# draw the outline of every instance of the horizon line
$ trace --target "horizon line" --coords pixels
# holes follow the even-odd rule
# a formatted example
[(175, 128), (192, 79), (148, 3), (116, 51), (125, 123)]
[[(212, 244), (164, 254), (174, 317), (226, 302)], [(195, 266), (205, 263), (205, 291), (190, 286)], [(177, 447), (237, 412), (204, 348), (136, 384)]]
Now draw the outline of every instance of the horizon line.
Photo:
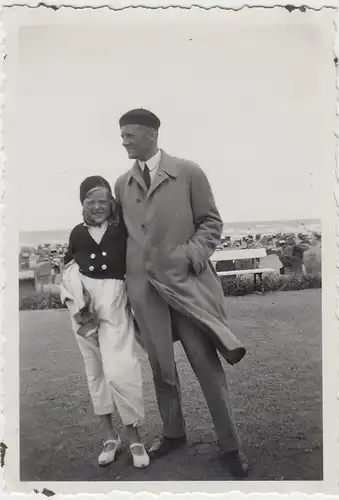
[[(266, 223), (297, 222), (301, 223), (305, 221), (316, 221), (321, 223), (321, 218), (311, 218), (313, 217), (308, 218), (304, 217), (304, 218), (289, 219), (259, 220), (254, 220), (232, 221), (223, 221), (223, 224), (233, 225), (240, 224), (249, 224)], [(28, 229), (18, 230), (19, 234), (26, 232), (26, 233), (33, 232), (45, 232), (49, 231), (53, 232), (70, 231), (72, 228), (47, 228), (43, 229)]]

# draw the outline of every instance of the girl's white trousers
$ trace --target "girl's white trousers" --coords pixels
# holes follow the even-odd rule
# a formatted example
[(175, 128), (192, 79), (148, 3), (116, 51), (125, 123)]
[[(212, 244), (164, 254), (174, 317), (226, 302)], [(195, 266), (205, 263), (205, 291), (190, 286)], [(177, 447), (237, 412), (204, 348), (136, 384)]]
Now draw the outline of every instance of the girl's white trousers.
[(144, 413), (141, 366), (137, 356), (139, 347), (135, 338), (134, 325), (131, 313), (128, 307), (125, 285), (123, 281), (110, 279), (101, 280), (91, 278), (81, 275), (81, 280), (91, 296), (91, 308), (99, 318), (100, 322), (97, 334), (85, 338), (76, 333), (80, 326), (74, 322), (73, 314), (77, 312), (77, 305), (73, 302), (68, 303), (73, 328), (78, 345), (83, 356), (89, 389), (95, 413), (99, 415), (113, 413), (116, 406), (124, 425), (138, 425), (144, 417)]

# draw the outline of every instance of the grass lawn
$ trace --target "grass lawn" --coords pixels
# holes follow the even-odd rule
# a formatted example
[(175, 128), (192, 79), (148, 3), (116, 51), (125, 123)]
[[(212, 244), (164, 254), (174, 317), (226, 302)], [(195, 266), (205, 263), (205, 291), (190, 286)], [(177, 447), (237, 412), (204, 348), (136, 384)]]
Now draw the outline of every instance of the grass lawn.
[[(152, 462), (148, 470), (140, 471), (134, 469), (126, 446), (116, 462), (101, 469), (96, 463), (102, 446), (101, 429), (93, 412), (87, 389), (81, 356), (71, 330), (67, 311), (63, 310), (20, 311), (20, 461), (21, 481), (84, 481), (97, 480), (102, 481), (231, 480), (230, 476), (220, 460), (210, 416), (197, 381), (179, 344), (176, 345), (176, 357), (182, 384), (183, 406), (187, 421), (188, 437), (187, 448)], [(231, 328), (248, 349), (246, 357), (234, 368), (225, 364), (234, 410), (244, 448), (251, 465), (250, 480), (322, 480), (322, 405), (321, 382), (321, 290), (305, 290), (226, 298)], [(156, 404), (151, 376), (146, 357), (142, 355), (145, 382), (146, 418), (143, 433), (147, 446), (161, 433), (161, 424)], [(117, 417), (116, 422), (119, 431), (124, 432)]]

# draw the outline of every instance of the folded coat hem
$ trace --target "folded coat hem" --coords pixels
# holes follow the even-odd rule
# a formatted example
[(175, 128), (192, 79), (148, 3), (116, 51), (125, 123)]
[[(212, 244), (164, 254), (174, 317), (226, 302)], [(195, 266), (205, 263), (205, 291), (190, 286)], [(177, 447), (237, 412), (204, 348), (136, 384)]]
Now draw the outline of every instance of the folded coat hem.
[(217, 349), (226, 361), (232, 366), (233, 366), (242, 360), (246, 353), (246, 349), (239, 342), (239, 345), (233, 348), (229, 348), (224, 345), (214, 330), (206, 323), (202, 319), (197, 317), (185, 308), (167, 286), (166, 289), (167, 294), (159, 286), (156, 280), (150, 279), (151, 282), (166, 303), (175, 310), (189, 318), (203, 328), (211, 338)]

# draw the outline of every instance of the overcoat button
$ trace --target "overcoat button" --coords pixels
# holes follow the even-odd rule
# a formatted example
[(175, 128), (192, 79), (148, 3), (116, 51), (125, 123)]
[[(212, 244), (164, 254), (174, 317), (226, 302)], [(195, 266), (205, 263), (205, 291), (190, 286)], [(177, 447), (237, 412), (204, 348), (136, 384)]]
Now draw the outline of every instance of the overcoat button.
[(95, 270), (94, 269), (94, 266), (90, 266), (89, 269), (91, 271)]
[(106, 270), (107, 269), (107, 265), (104, 264), (101, 266), (102, 270)]
[(91, 259), (94, 259), (96, 256), (93, 252), (90, 256)]
[(136, 202), (139, 203), (141, 203), (142, 200), (139, 198), (137, 198)]
[(107, 256), (107, 254), (104, 250), (102, 253), (102, 256)]

